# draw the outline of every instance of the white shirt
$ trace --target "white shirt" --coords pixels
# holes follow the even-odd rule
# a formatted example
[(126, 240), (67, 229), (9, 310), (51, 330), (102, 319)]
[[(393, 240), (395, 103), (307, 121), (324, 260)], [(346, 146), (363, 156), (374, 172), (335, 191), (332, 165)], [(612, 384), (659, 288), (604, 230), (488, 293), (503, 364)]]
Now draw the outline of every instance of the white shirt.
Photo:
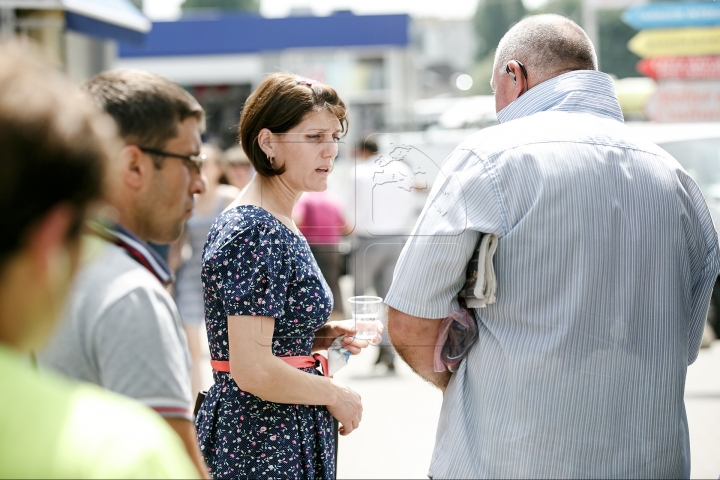
[(364, 161), (360, 160), (350, 177), (352, 186), (348, 190), (348, 198), (347, 202), (351, 223), (354, 219), (354, 234), (363, 237), (369, 237), (391, 235), (408, 235), (412, 230), (418, 215), (417, 209), (418, 181), (410, 166), (399, 158), (392, 156), (375, 156)]

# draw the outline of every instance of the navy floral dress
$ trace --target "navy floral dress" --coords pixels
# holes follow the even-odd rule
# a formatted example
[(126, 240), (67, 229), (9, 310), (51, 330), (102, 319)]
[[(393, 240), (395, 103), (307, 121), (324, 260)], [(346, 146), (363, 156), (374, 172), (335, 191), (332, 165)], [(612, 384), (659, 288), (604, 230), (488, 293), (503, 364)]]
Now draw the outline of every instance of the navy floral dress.
[[(271, 352), (277, 356), (310, 356), (315, 332), (326, 323), (333, 306), (332, 296), (304, 237), (295, 234), (270, 213), (260, 207), (245, 205), (227, 211), (218, 218), (210, 231), (203, 254), (202, 280), (204, 292), (206, 324), (212, 360), (229, 360), (227, 317), (234, 315), (266, 316), (276, 318)], [(210, 388), (196, 419), (200, 448), (213, 478), (334, 478), (334, 453), (333, 418), (324, 406), (270, 403), (240, 389), (229, 373), (214, 372), (214, 385)], [(315, 368), (306, 368), (308, 374), (320, 375)]]

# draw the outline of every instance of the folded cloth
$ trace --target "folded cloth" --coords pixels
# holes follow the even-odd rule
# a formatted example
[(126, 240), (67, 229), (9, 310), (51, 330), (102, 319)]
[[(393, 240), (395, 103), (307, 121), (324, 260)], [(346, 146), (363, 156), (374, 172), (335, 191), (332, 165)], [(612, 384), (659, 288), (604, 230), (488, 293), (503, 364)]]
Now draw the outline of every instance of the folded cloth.
[(498, 239), (495, 234), (489, 233), (483, 235), (476, 250), (470, 260), (468, 267), (466, 281), (459, 295), (460, 298), (464, 298), (468, 308), (484, 308), (488, 305), (495, 303), (496, 299), (497, 283), (493, 262), (494, 255), (497, 248)]
[(466, 281), (458, 295), (458, 301), (459, 307), (452, 310), (448, 316), (441, 323), (434, 353), (434, 371), (439, 372), (447, 371), (456, 372), (460, 363), (477, 339), (478, 333), (477, 323), (470, 308), (483, 308), (496, 302), (497, 282), (493, 262), (493, 258), (497, 247), (498, 239), (495, 234), (484, 234), (471, 258), (467, 268)]
[(329, 376), (333, 376), (336, 372), (348, 364), (351, 353), (349, 350), (342, 346), (342, 340), (344, 336), (336, 337), (328, 349), (328, 364)]

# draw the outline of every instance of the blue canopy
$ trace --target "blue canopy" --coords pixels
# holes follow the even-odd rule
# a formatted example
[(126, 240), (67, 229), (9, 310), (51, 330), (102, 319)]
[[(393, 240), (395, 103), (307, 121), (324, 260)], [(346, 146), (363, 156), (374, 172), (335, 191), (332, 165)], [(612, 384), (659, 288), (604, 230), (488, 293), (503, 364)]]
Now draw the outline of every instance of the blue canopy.
[(408, 46), (410, 17), (406, 14), (388, 15), (357, 15), (342, 13), (324, 17), (308, 16), (302, 17), (266, 18), (256, 15), (232, 13), (220, 13), (208, 15), (184, 17), (173, 22), (155, 22), (151, 32), (147, 34), (143, 44), (120, 43), (120, 57), (138, 57), (248, 53), (308, 47), (387, 46)]

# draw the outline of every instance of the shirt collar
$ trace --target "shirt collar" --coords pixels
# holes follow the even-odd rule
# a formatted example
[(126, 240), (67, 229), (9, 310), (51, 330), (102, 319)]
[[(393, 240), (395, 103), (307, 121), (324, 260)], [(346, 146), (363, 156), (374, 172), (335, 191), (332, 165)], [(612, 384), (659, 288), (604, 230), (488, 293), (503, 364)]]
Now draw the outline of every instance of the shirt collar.
[(503, 123), (528, 116), (543, 111), (564, 111), (578, 113), (588, 113), (612, 118), (620, 122), (624, 122), (612, 78), (603, 72), (584, 70), (570, 72), (550, 79), (532, 88), (507, 106), (497, 114), (498, 120)]
[(129, 230), (125, 228), (121, 225), (106, 219), (100, 221), (91, 221), (89, 224), (93, 232), (111, 242), (126, 250), (131, 257), (147, 269), (165, 286), (171, 284), (174, 280), (174, 275), (164, 259), (146, 243)]

